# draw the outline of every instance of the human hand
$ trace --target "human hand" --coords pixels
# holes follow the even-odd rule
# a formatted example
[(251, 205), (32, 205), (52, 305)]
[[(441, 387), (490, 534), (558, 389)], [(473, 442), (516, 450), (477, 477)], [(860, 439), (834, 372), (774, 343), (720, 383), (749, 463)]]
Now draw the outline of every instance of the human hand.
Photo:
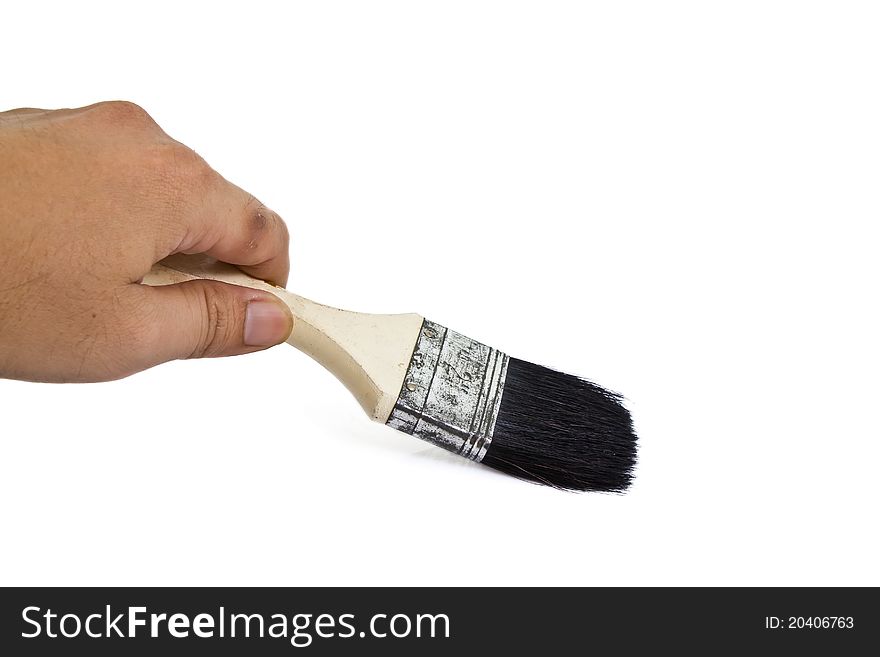
[(144, 110), (130, 103), (109, 101), (83, 108), (54, 111), (23, 109), (0, 113), (0, 377), (42, 381), (99, 381), (120, 378), (168, 360), (249, 353), (285, 341), (294, 323), (287, 306), (267, 292), (202, 280), (155, 288), (139, 284), (154, 263), (173, 253), (203, 253), (238, 266), (248, 274), (283, 286), (289, 271), (287, 228), (279, 216), (211, 169), (195, 152), (166, 135)]

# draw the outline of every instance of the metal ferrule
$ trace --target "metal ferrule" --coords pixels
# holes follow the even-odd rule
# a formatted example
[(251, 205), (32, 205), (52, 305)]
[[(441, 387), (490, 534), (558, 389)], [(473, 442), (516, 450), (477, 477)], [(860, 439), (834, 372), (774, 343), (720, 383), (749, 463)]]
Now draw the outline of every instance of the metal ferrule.
[(416, 346), (398, 399), (387, 422), (389, 426), (417, 437), (477, 462), (483, 459), (491, 443), (502, 396), (509, 358), (506, 354), (426, 319), (421, 328)]

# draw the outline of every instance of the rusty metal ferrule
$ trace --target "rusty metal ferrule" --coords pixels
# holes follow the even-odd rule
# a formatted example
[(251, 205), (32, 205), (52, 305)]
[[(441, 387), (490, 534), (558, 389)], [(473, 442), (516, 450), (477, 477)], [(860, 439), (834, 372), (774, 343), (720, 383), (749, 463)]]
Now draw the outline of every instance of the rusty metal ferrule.
[(506, 354), (426, 319), (423, 324), (397, 401), (386, 424), (477, 462), (482, 460), (490, 446), (501, 402), (509, 358)]

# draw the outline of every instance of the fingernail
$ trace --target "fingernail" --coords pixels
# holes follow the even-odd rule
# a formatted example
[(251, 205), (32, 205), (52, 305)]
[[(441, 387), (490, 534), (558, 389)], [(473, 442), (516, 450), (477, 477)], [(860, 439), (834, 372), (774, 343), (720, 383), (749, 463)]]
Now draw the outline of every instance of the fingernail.
[(244, 331), (244, 341), (247, 346), (264, 347), (275, 345), (286, 340), (291, 330), (290, 316), (278, 303), (262, 300), (254, 300), (247, 304)]

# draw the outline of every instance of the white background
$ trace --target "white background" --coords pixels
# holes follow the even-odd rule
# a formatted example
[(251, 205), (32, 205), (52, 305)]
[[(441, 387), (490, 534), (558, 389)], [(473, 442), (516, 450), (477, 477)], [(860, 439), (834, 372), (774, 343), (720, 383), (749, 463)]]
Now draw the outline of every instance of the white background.
[(880, 456), (877, 225), (880, 214), (880, 19), (874, 2), (253, 2), (239, 3), (12, 3), (4, 6), (0, 26), (0, 107), (73, 107), (105, 99), (128, 99), (143, 105), (164, 128), (287, 219), (293, 235), (291, 288), (317, 300), (361, 311), (416, 311), (519, 357), (584, 375), (625, 394), (641, 437), (637, 479), (628, 495), (569, 494), (518, 482), (367, 421), (347, 391), (317, 365), (288, 346), (237, 359), (173, 363), (113, 384), (57, 386), (1, 381), (0, 580), (1, 584), (250, 585), (432, 584), (675, 585), (879, 585), (877, 460)]

